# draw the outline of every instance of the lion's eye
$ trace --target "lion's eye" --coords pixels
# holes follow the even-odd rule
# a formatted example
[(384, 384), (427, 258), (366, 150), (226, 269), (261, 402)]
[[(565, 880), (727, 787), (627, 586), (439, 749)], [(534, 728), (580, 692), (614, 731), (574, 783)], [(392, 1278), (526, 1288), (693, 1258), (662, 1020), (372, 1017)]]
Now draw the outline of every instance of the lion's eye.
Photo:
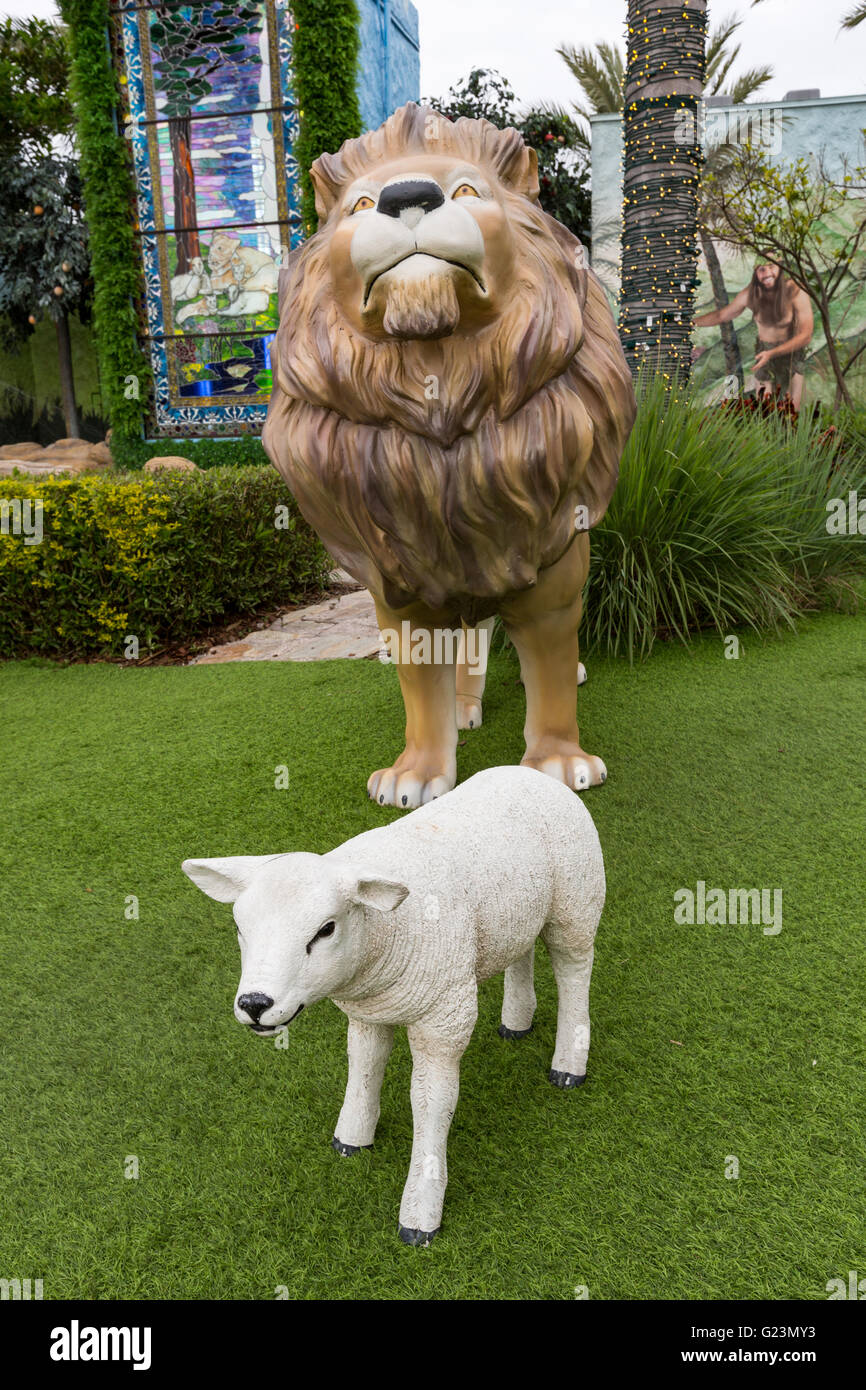
[(351, 210), (351, 215), (364, 210), (372, 209), (375, 205), (373, 199), (367, 195), (363, 195), (357, 199)]
[(329, 937), (335, 932), (335, 921), (330, 921), (324, 924), (306, 946), (306, 953), (309, 954), (312, 946), (317, 940)]
[(452, 199), (456, 199), (466, 197), (478, 197), (479, 195), (475, 187), (468, 183), (463, 183), (452, 193)]

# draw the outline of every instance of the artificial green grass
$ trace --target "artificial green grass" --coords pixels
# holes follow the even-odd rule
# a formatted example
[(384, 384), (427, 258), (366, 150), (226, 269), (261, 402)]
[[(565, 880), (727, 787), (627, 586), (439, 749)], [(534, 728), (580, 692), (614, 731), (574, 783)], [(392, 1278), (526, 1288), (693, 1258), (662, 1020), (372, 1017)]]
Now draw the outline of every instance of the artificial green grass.
[[(147, 669), (19, 663), (0, 667), (4, 749), (2, 1153), (1, 1276), (44, 1279), (44, 1297), (273, 1299), (281, 1286), (291, 1299), (569, 1299), (584, 1285), (593, 1299), (825, 1299), (827, 1280), (866, 1268), (864, 1125), (864, 700), (866, 617), (826, 616), (809, 621), (796, 637), (746, 641), (739, 660), (724, 660), (722, 640), (705, 637), (691, 650), (661, 645), (646, 665), (596, 658), (579, 701), (584, 746), (605, 756), (611, 777), (585, 796), (600, 831), (610, 887), (599, 934), (591, 1001), (593, 1037), (587, 1086), (561, 1093), (545, 1080), (554, 1044), (555, 994), (545, 951), (538, 951), (536, 1031), (518, 1045), (496, 1037), (502, 980), (483, 985), (478, 1029), (466, 1054), (449, 1151), (450, 1179), (442, 1234), (428, 1251), (402, 1247), (395, 1232), (411, 1137), (408, 1047), (401, 1033), (386, 1075), (376, 1148), (346, 1161), (328, 1147), (345, 1085), (345, 1018), (328, 1002), (308, 1011), (291, 1029), (287, 1051), (248, 1035), (231, 1017), (239, 960), (230, 910), (205, 899), (179, 871), (183, 857), (291, 850), (320, 851), (398, 815), (366, 800), (365, 777), (399, 752), (402, 713), (394, 670), (372, 661)], [(482, 729), (460, 737), (459, 776), (521, 757), (523, 704), (511, 653), (495, 654)], [(702, 878), (709, 886), (783, 888), (784, 929), (773, 938), (756, 926), (676, 926), (673, 894)], [(290, 789), (275, 790), (275, 767), (289, 767)], [(135, 894), (141, 919), (125, 919), (125, 898)], [(139, 1179), (123, 1177), (128, 1155), (139, 1158)], [(725, 1178), (730, 1155), (739, 1158), (740, 1178)]]

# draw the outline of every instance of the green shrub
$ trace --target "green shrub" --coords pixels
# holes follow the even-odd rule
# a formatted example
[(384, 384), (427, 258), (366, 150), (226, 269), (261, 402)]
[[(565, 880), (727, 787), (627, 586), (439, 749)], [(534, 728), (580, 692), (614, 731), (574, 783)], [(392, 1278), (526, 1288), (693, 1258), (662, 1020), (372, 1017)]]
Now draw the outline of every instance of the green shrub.
[(314, 194), (309, 174), (311, 165), (322, 152), (335, 153), (345, 140), (361, 135), (362, 125), (357, 89), (357, 78), (360, 49), (359, 16), (355, 0), (294, 0), (292, 12), (295, 23), (293, 44), (294, 96), (299, 113), (300, 129), (294, 152), (300, 168), (301, 212), (305, 236), (315, 232), (317, 224)]
[(856, 426), (846, 421), (849, 446), (840, 451), (818, 423), (752, 418), (723, 410), (699, 410), (687, 388), (669, 397), (659, 376), (638, 382), (639, 411), (608, 513), (591, 535), (591, 568), (585, 597), (584, 642), (588, 647), (631, 657), (648, 653), (658, 635), (688, 640), (689, 631), (703, 628), (771, 630), (793, 625), (796, 613), (846, 598), (854, 603), (854, 581), (866, 571), (866, 538), (829, 535), (827, 501), (854, 491), (866, 499), (866, 454), (856, 447)]
[[(137, 636), (141, 653), (169, 642), (191, 641), (206, 634), (214, 623), (251, 613), (261, 606), (295, 602), (323, 587), (332, 561), (300, 515), (283, 481), (272, 468), (216, 468), (200, 474), (125, 475), (113, 474), (60, 478), (12, 477), (0, 483), (6, 517), (0, 539), (0, 656), (41, 655), (122, 655), (126, 635)], [(14, 500), (42, 500), (42, 542), (28, 545), (12, 524)]]
[(140, 469), (152, 457), (179, 456), (188, 458), (202, 469), (227, 466), (271, 465), (258, 436), (244, 436), (236, 438), (182, 439), (148, 441), (123, 439), (116, 444), (113, 434), (110, 443), (115, 464), (122, 469), (133, 470)]

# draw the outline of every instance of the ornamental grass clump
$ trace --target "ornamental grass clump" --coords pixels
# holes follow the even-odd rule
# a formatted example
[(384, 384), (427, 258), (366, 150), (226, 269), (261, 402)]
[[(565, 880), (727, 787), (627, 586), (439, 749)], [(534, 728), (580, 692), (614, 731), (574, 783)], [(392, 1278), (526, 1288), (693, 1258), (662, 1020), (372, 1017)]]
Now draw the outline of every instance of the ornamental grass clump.
[(687, 387), (669, 392), (662, 377), (645, 377), (638, 381), (639, 411), (608, 512), (591, 536), (592, 555), (581, 640), (585, 647), (634, 658), (648, 653), (659, 636), (687, 641), (692, 631), (713, 628), (722, 633), (742, 626), (763, 632), (794, 626), (797, 614), (817, 607), (856, 602), (854, 583), (866, 573), (866, 536), (830, 534), (827, 527), (828, 503), (853, 491), (866, 498), (866, 454), (855, 448), (840, 451), (818, 423), (700, 408)]

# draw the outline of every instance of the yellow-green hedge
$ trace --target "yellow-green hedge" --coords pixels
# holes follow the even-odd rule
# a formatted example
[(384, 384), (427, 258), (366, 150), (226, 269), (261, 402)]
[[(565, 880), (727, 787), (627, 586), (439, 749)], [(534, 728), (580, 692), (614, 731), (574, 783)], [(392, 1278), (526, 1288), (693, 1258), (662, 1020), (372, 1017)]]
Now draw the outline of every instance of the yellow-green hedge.
[[(272, 469), (217, 467), (197, 474), (111, 474), (39, 479), (21, 476), (0, 479), (0, 656), (122, 654), (127, 636), (137, 636), (141, 653), (169, 642), (196, 640), (216, 622), (253, 612), (262, 605), (294, 602), (323, 586), (332, 561), (300, 515), (284, 483)], [(42, 540), (29, 545), (21, 531), (14, 500), (31, 503), (31, 523), (36, 523), (36, 503), (41, 502)]]

